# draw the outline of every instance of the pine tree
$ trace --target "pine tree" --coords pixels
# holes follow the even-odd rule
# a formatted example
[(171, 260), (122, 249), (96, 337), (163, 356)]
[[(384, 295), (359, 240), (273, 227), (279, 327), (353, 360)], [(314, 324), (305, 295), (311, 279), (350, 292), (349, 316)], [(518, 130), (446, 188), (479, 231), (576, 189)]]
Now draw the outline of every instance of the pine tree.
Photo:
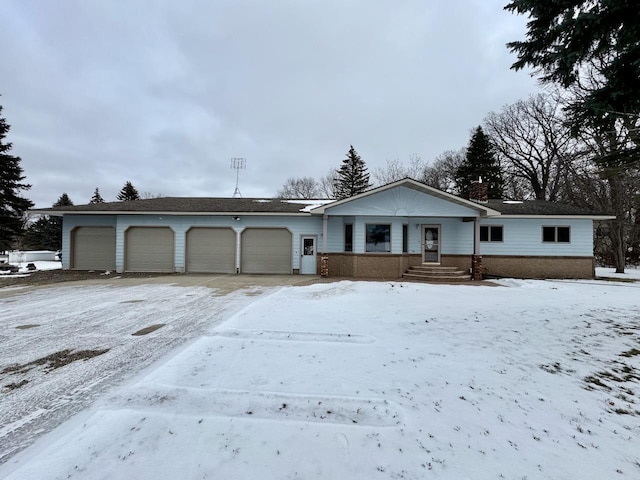
[(92, 197), (89, 203), (92, 204), (104, 203), (105, 202), (103, 198), (101, 196), (99, 192), (99, 188), (97, 186)]
[(61, 222), (55, 222), (60, 218), (43, 215), (34, 222), (29, 225), (25, 233), (23, 243), (25, 247), (31, 250), (50, 250), (55, 251), (61, 249)]
[(503, 197), (503, 181), (500, 166), (490, 139), (480, 127), (477, 127), (472, 136), (468, 147), (466, 151), (466, 156), (464, 161), (458, 168), (455, 181), (459, 195), (468, 198), (469, 194), (469, 188), (474, 181), (478, 181), (481, 177), (483, 183), (486, 183), (488, 187), (488, 197), (496, 199)]
[[(585, 123), (604, 129), (603, 133), (611, 132), (611, 119), (637, 118), (640, 108), (640, 9), (637, 1), (627, 0), (574, 0), (566, 1), (512, 0), (504, 8), (509, 11), (528, 17), (525, 40), (509, 42), (507, 46), (519, 58), (511, 67), (517, 70), (530, 66), (544, 83), (556, 83), (565, 88), (573, 86), (587, 87), (584, 94), (571, 100), (567, 110), (574, 127), (582, 127)], [(640, 147), (636, 144), (635, 153), (637, 162)]]
[(364, 192), (370, 185), (369, 181), (370, 175), (367, 169), (366, 164), (357, 153), (352, 145), (340, 168), (337, 173), (337, 177), (334, 181), (334, 189), (338, 200), (350, 197)]
[(118, 201), (127, 201), (138, 200), (140, 197), (138, 192), (131, 182), (127, 181), (120, 192), (117, 196)]
[(0, 251), (8, 250), (13, 246), (15, 239), (24, 233), (24, 213), (34, 205), (31, 201), (19, 195), (19, 191), (31, 189), (31, 185), (21, 183), (24, 179), (23, 171), (20, 165), (21, 158), (9, 154), (13, 144), (3, 142), (10, 128), (2, 116), (2, 106), (0, 106)]
[[(54, 216), (48, 216), (44, 215), (30, 225), (27, 230), (24, 241), (25, 245), (32, 249), (40, 250), (40, 249), (56, 251), (62, 249), (62, 234), (63, 222), (62, 217)], [(55, 207), (73, 206), (74, 205), (67, 193), (63, 193), (53, 205)]]
[(63, 193), (59, 198), (53, 205), (53, 207), (69, 206), (73, 206), (74, 204), (66, 193)]

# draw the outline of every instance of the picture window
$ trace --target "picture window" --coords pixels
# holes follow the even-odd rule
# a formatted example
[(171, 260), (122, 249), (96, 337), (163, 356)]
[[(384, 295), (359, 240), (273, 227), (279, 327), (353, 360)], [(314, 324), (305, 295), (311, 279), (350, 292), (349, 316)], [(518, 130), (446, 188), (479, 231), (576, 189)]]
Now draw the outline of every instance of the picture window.
[(364, 227), (366, 228), (365, 243), (365, 251), (373, 253), (391, 253), (391, 225), (387, 224), (368, 224)]

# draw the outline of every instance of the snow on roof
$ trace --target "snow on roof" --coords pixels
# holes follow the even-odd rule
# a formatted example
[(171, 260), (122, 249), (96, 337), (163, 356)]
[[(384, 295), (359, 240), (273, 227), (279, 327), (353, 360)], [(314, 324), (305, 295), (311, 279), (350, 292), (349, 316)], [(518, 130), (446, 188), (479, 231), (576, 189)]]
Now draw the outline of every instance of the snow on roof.
[(300, 209), (300, 212), (305, 212), (305, 213), (309, 212), (315, 208), (324, 205), (331, 203), (335, 201), (334, 199), (290, 199), (288, 200), (284, 200), (284, 202), (292, 204), (296, 204), (305, 205), (305, 207)]

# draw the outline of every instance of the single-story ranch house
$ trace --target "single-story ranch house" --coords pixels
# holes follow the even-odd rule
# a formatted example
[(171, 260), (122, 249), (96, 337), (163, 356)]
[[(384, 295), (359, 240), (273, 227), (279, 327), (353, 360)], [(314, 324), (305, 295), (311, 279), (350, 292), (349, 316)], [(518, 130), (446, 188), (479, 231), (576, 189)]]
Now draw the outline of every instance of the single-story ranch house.
[(593, 238), (594, 221), (613, 218), (588, 212), (572, 206), (548, 202), (487, 200), (481, 184), (474, 185), (475, 200), (466, 200), (410, 179), (404, 179), (340, 201), (237, 198), (182, 198), (172, 197), (39, 209), (35, 213), (63, 216), (63, 269), (114, 270), (118, 272), (190, 272), (262, 274), (320, 274), (329, 276), (398, 279), (411, 268), (418, 270), (422, 267), (451, 267), (467, 276), (507, 276), (525, 278), (591, 278), (594, 274)]

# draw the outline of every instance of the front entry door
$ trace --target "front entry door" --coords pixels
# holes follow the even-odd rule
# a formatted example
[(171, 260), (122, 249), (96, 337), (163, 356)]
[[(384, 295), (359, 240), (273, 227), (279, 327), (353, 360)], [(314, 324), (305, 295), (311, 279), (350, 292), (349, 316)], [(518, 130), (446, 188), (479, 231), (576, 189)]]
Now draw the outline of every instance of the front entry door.
[(422, 241), (423, 263), (440, 263), (440, 225), (422, 225)]
[(314, 275), (317, 273), (316, 266), (316, 236), (303, 236), (301, 239), (301, 253), (300, 274), (309, 274)]

